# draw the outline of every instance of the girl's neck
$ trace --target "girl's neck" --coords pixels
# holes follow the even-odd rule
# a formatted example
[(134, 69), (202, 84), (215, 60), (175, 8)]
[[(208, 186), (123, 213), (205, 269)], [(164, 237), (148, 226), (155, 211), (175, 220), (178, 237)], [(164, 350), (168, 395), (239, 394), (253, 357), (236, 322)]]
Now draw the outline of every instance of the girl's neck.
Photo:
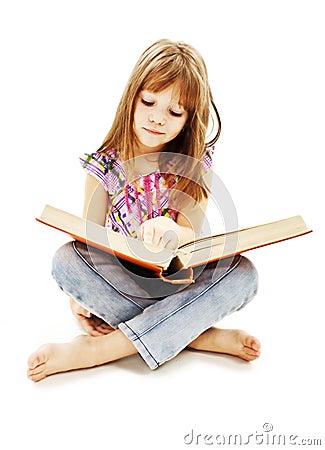
[(148, 159), (153, 159), (154, 155), (158, 154), (157, 155), (158, 158), (160, 152), (163, 151), (163, 150), (165, 146), (164, 145), (157, 147), (149, 147), (142, 144), (140, 144), (134, 149), (134, 153), (136, 157), (144, 157), (148, 156), (150, 158)]
[(159, 169), (158, 161), (159, 155), (159, 153), (153, 153), (145, 155), (135, 158), (135, 170), (138, 175), (144, 175), (155, 172)]
[(124, 163), (126, 172), (128, 173), (128, 179), (133, 180), (141, 176), (148, 175), (153, 173), (159, 171), (159, 152), (156, 153), (150, 153), (145, 155), (137, 156), (134, 158), (128, 160)]

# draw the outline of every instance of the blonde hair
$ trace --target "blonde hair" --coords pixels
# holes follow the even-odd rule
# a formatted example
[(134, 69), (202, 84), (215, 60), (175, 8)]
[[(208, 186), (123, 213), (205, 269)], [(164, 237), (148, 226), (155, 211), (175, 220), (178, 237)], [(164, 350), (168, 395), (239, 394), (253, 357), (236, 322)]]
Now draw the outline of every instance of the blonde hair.
[[(186, 170), (182, 169), (181, 173), (186, 173), (188, 177), (180, 176), (176, 186), (178, 190), (189, 195), (197, 201), (207, 196), (206, 188), (202, 185), (201, 172), (193, 161), (202, 161), (207, 147), (212, 145), (218, 139), (220, 132), (220, 119), (212, 97), (211, 90), (208, 81), (207, 69), (203, 59), (199, 52), (189, 45), (182, 42), (174, 42), (167, 39), (163, 39), (156, 42), (144, 51), (135, 66), (126, 86), (118, 107), (113, 124), (98, 152), (103, 153), (112, 148), (117, 149), (123, 162), (134, 157), (134, 150), (138, 143), (133, 127), (135, 104), (140, 91), (147, 90), (154, 92), (159, 92), (171, 86), (175, 85), (179, 91), (180, 103), (188, 114), (188, 119), (181, 133), (166, 145), (162, 152), (172, 152), (190, 156)], [(212, 107), (218, 122), (218, 130), (213, 140), (206, 144), (206, 136)]]

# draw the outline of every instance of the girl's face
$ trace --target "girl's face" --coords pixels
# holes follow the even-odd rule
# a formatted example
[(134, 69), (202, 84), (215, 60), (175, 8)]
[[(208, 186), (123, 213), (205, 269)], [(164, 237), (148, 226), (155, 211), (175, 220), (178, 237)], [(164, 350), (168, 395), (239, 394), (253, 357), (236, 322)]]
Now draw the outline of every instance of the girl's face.
[(172, 86), (163, 91), (154, 93), (146, 90), (141, 91), (136, 101), (134, 116), (134, 131), (140, 144), (137, 150), (138, 155), (161, 151), (165, 145), (176, 137), (182, 130), (186, 123), (188, 117), (188, 113), (184, 109), (179, 103), (179, 97), (177, 89)]

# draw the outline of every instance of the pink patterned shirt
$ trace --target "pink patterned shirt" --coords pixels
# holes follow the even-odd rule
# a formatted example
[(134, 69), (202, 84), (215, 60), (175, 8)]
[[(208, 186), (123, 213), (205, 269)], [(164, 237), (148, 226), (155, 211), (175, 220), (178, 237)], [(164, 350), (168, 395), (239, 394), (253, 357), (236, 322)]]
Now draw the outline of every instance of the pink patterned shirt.
[[(112, 149), (103, 154), (97, 153), (85, 154), (80, 157), (80, 161), (84, 169), (102, 183), (110, 198), (110, 207), (107, 213), (105, 226), (114, 231), (137, 238), (139, 227), (145, 220), (161, 216), (166, 216), (176, 221), (177, 215), (177, 211), (169, 207), (169, 195), (170, 191), (177, 182), (177, 176), (173, 175), (166, 180), (161, 172), (157, 171), (146, 175), (140, 175), (130, 183), (127, 183), (122, 161), (119, 158), (116, 151)], [(214, 149), (213, 147), (208, 149), (204, 157), (202, 167), (203, 174), (207, 172), (211, 166), (212, 162), (211, 155)]]

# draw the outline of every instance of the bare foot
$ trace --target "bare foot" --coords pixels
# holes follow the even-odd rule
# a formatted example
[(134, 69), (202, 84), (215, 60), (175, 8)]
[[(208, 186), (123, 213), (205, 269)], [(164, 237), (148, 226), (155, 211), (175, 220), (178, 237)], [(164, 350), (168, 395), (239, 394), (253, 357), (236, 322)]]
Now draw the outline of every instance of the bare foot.
[(72, 298), (70, 298), (70, 306), (73, 313), (82, 329), (92, 336), (99, 336), (111, 333), (114, 329), (104, 321), (100, 318), (94, 315), (82, 306)]
[(189, 347), (197, 350), (206, 351), (210, 351), (219, 353), (223, 353), (239, 357), (246, 361), (250, 361), (254, 360), (260, 356), (260, 350), (261, 346), (258, 339), (241, 330), (221, 329), (213, 327), (207, 330), (191, 343)]
[(87, 346), (87, 342), (88, 336), (83, 335), (78, 337), (70, 343), (54, 344), (46, 344), (42, 346), (28, 358), (28, 367), (27, 376), (33, 381), (39, 381), (49, 375), (54, 373), (77, 369), (81, 367), (90, 367), (93, 365), (89, 359), (88, 352), (80, 352), (80, 349)]
[(137, 353), (137, 351), (130, 340), (119, 330), (113, 330), (115, 331), (107, 335), (93, 337), (86, 335), (80, 335), (72, 341), (68, 343), (52, 344), (46, 344), (42, 346), (29, 357), (27, 376), (33, 381), (37, 382), (50, 375), (56, 373), (79, 369), (92, 367), (103, 364)]

